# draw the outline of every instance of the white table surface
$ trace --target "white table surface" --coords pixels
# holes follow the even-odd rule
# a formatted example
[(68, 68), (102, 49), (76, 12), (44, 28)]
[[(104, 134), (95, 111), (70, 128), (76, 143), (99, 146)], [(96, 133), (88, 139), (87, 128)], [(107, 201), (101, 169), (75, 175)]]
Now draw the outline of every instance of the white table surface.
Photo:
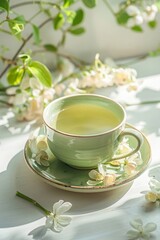
[[(160, 232), (159, 219), (160, 221), (159, 209), (147, 208), (146, 201), (144, 197), (143, 191), (149, 190), (148, 182), (149, 180), (148, 175), (150, 168), (160, 163), (160, 104), (155, 104), (136, 106), (131, 106), (126, 108), (127, 114), (127, 121), (143, 132), (147, 137), (151, 145), (152, 153), (152, 160), (148, 169), (131, 184), (113, 191), (109, 191), (102, 193), (76, 193), (58, 189), (47, 184), (40, 180), (26, 165), (23, 156), (23, 150), (25, 143), (32, 131), (36, 128), (36, 124), (26, 123), (20, 123), (15, 121), (13, 114), (10, 109), (0, 108), (0, 240), (27, 240), (31, 239), (60, 240), (123, 240), (127, 239), (126, 232), (131, 229), (129, 222), (139, 216), (145, 223), (149, 222), (153, 222), (157, 223), (158, 227), (155, 233), (155, 239), (160, 239)], [(49, 231), (44, 235), (43, 228), (45, 221), (43, 213), (26, 201), (15, 196), (17, 190), (36, 200), (49, 210), (52, 210), (53, 203), (61, 199), (71, 202), (73, 206), (66, 214), (72, 217), (71, 223), (60, 233)], [(124, 87), (118, 88), (108, 95), (119, 101), (135, 102), (146, 100), (160, 100), (160, 75), (156, 75), (137, 80), (139, 83), (139, 91), (127, 93)], [(107, 96), (108, 92), (103, 89), (104, 90), (99, 92)]]

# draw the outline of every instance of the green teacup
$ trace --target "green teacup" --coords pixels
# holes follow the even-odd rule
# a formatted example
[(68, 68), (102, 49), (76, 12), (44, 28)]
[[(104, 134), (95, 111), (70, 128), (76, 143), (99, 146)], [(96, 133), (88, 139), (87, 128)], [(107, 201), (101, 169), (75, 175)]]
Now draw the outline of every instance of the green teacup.
[(77, 168), (87, 169), (96, 168), (98, 164), (113, 160), (113, 156), (122, 136), (131, 135), (137, 139), (137, 147), (130, 152), (131, 153), (115, 158), (117, 159), (128, 156), (138, 151), (142, 143), (142, 137), (140, 133), (133, 129), (125, 129), (126, 118), (126, 114), (122, 106), (109, 98), (93, 94), (83, 94), (81, 95), (75, 95), (59, 98), (50, 103), (44, 110), (43, 117), (46, 128), (48, 143), (49, 147), (52, 152), (58, 159), (71, 166)]

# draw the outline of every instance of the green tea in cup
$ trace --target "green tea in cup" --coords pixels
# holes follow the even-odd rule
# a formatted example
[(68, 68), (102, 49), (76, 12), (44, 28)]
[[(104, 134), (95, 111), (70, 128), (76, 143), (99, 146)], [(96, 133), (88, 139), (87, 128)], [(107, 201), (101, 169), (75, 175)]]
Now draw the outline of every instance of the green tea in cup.
[(118, 103), (109, 98), (93, 94), (82, 94), (80, 95), (75, 95), (59, 98), (50, 103), (44, 110), (43, 117), (46, 128), (47, 139), (49, 147), (53, 154), (61, 161), (73, 167), (81, 169), (89, 169), (96, 168), (99, 163), (103, 163), (114, 160), (112, 159), (119, 143), (124, 136), (131, 135), (137, 139), (137, 146), (130, 153), (116, 158), (117, 159), (128, 156), (138, 151), (142, 143), (142, 137), (140, 133), (134, 129), (125, 129), (126, 119), (126, 114), (122, 106)]
[(107, 109), (103, 106), (100, 106), (88, 103), (79, 103), (72, 105), (65, 108), (53, 116), (53, 121), (51, 125), (54, 128), (58, 131), (63, 132), (68, 134), (81, 135), (83, 136), (88, 135), (92, 135), (102, 133), (105, 131), (111, 130), (112, 129), (119, 125), (120, 121), (116, 116), (111, 110)]

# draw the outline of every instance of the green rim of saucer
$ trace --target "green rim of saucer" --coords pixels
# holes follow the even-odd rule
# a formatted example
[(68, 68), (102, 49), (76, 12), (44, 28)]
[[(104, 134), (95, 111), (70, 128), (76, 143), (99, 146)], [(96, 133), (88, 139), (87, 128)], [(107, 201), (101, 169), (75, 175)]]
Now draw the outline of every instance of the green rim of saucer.
[[(151, 148), (149, 143), (145, 135), (141, 133), (143, 137), (143, 143), (139, 151), (140, 151), (142, 162), (142, 164), (137, 166), (135, 174), (130, 176), (125, 176), (121, 181), (117, 181), (112, 185), (108, 186), (102, 185), (91, 186), (86, 183), (90, 179), (88, 173), (89, 175), (90, 170), (83, 170), (75, 169), (69, 166), (55, 158), (53, 160), (48, 167), (43, 166), (38, 164), (32, 156), (32, 153), (29, 144), (29, 138), (24, 147), (24, 152), (25, 160), (30, 170), (32, 170), (36, 175), (40, 177), (40, 179), (53, 186), (64, 190), (76, 192), (92, 193), (93, 192), (102, 192), (116, 189), (125, 185), (133, 181), (144, 172), (147, 168), (150, 162), (151, 158)], [(135, 147), (136, 143), (136, 139), (128, 136), (130, 147)], [(37, 129), (34, 133), (35, 137), (42, 133)], [(126, 128), (132, 128), (138, 130), (134, 127), (126, 123)]]

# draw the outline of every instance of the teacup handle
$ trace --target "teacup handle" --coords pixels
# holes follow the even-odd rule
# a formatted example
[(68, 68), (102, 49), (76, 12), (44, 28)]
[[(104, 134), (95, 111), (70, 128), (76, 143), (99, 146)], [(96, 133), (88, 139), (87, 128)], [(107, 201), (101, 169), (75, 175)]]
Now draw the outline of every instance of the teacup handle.
[(132, 151), (128, 153), (123, 155), (122, 153), (120, 156), (119, 156), (112, 158), (112, 160), (110, 161), (121, 159), (121, 158), (125, 158), (131, 156), (131, 155), (136, 153), (140, 148), (143, 142), (143, 137), (141, 133), (134, 129), (127, 128), (119, 135), (118, 140), (122, 138), (127, 135), (130, 135), (134, 137), (134, 139), (135, 137), (137, 141), (137, 145), (136, 148), (132, 150)]

